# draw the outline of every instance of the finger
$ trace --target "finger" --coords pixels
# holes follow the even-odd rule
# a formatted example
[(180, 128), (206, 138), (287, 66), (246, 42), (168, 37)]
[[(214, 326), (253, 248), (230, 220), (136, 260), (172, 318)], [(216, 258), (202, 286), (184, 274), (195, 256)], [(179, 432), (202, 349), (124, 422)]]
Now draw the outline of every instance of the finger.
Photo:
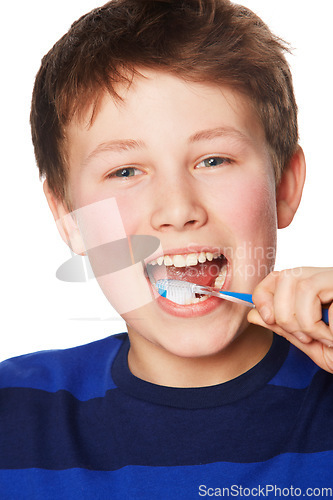
[(333, 272), (332, 268), (328, 269), (324, 268), (322, 273), (316, 274), (314, 281), (314, 286), (320, 289), (318, 294), (321, 304), (330, 304), (329, 309), (329, 323), (328, 327), (331, 334), (333, 338)]
[(295, 310), (300, 329), (306, 333), (310, 334), (314, 338), (318, 340), (325, 340), (332, 343), (333, 339), (333, 333), (331, 328), (322, 321), (322, 305), (320, 297), (321, 296), (329, 297), (333, 295), (333, 273), (322, 272), (301, 280), (297, 283), (295, 299)]
[[(308, 267), (270, 273), (256, 288), (253, 294), (253, 301), (264, 323), (273, 329), (273, 324), (278, 323), (286, 333), (290, 333), (303, 342), (309, 342), (311, 337), (319, 340), (327, 346), (332, 344), (333, 326), (333, 306), (330, 312), (330, 326), (325, 325), (321, 320), (322, 313), (321, 302), (331, 301), (333, 297), (333, 270), (328, 268), (312, 268)], [(253, 322), (259, 324), (258, 318), (251, 315)], [(303, 286), (304, 295), (300, 292)], [(298, 284), (304, 281), (305, 285)], [(320, 300), (318, 299), (317, 290)]]
[(312, 277), (314, 288), (318, 290), (318, 295), (322, 304), (330, 304), (333, 300), (333, 272), (332, 268), (330, 269), (323, 269), (322, 272), (316, 274)]
[(298, 345), (291, 341), (293, 344), (301, 350), (318, 365), (318, 366), (331, 373), (333, 373), (333, 348), (326, 347), (321, 343), (315, 340), (314, 339), (311, 343)]
[(262, 280), (257, 286), (253, 292), (252, 297), (254, 305), (255, 304), (257, 312), (259, 313), (263, 321), (268, 324), (275, 324), (274, 307), (274, 293), (276, 285), (277, 278), (280, 273), (273, 271)]
[(276, 284), (274, 296), (274, 308), (275, 322), (285, 331), (289, 333), (298, 332), (302, 331), (297, 320), (295, 309), (295, 297), (297, 282), (298, 269), (292, 269), (280, 272), (276, 280)]
[(322, 306), (319, 298), (313, 291), (313, 289), (308, 288), (308, 280), (300, 282), (297, 287), (295, 303), (295, 312), (298, 319), (299, 329), (310, 335), (317, 340), (322, 339), (333, 340), (332, 334), (329, 327), (322, 321)]
[[(330, 304), (333, 300), (333, 268), (316, 268), (306, 267), (304, 268), (298, 268), (302, 274), (299, 277), (299, 281), (308, 279), (310, 284), (309, 288), (312, 288), (319, 297), (322, 304)], [(297, 271), (297, 269), (294, 270)]]
[(302, 344), (309, 343), (313, 340), (310, 336), (302, 332), (297, 331), (292, 334), (286, 331), (277, 324), (273, 324), (273, 325), (265, 323), (259, 313), (256, 309), (252, 309), (248, 314), (247, 318), (249, 322), (265, 328), (269, 330), (273, 331), (279, 335), (282, 336), (292, 343), (298, 347)]

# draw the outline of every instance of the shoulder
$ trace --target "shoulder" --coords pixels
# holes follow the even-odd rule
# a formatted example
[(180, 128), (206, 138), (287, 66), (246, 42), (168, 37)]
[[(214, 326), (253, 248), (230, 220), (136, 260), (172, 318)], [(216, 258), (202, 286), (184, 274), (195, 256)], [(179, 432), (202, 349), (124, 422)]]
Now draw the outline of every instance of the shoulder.
[(127, 334), (118, 334), (88, 344), (67, 349), (44, 351), (24, 355), (9, 359), (0, 363), (0, 389), (16, 387), (38, 389), (53, 392), (60, 390), (67, 390), (79, 399), (87, 399), (104, 395), (106, 390), (116, 387), (111, 377), (111, 365), (121, 345)]

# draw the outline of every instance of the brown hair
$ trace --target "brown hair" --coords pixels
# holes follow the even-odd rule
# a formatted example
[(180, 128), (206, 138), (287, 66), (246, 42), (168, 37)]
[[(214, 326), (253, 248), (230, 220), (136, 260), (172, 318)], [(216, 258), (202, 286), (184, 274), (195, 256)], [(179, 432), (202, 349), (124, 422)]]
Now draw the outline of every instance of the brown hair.
[(295, 151), (298, 139), (297, 118), (297, 108), (293, 91), (291, 74), (284, 53), (287, 49), (285, 44), (271, 33), (261, 19), (248, 9), (225, 0), (114, 0), (80, 18), (43, 58), (34, 86), (31, 114), (32, 137), (40, 176), (46, 176), (50, 188), (57, 196), (66, 200), (66, 181), (67, 175), (65, 137), (66, 124), (75, 116), (80, 116), (92, 105), (96, 106), (101, 96), (106, 90), (117, 99), (115, 84), (131, 81), (138, 66), (168, 71), (186, 80), (229, 85), (248, 96), (253, 103), (264, 129), (278, 181), (284, 167)]

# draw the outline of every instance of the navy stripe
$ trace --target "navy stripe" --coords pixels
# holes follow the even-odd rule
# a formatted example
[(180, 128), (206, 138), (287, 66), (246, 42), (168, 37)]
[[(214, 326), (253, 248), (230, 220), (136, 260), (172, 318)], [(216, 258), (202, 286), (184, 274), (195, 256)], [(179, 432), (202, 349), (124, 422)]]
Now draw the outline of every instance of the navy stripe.
[(217, 407), (223, 404), (230, 404), (248, 396), (255, 391), (263, 387), (278, 373), (288, 354), (290, 344), (281, 337), (274, 335), (272, 346), (264, 358), (255, 366), (247, 372), (232, 380), (215, 386), (199, 388), (174, 388), (161, 386), (146, 382), (134, 376), (130, 371), (128, 365), (128, 352), (130, 344), (128, 338), (124, 337), (124, 341), (112, 366), (112, 376), (115, 383), (120, 389), (130, 396), (157, 404), (187, 409), (193, 409)]
[(129, 397), (118, 389), (108, 391), (104, 398), (95, 398), (88, 401), (79, 401), (66, 391), (51, 393), (34, 389), (18, 388), (1, 389), (0, 394), (0, 468), (32, 468), (61, 469), (81, 467), (93, 470), (115, 470), (127, 465), (152, 465), (156, 466), (185, 465), (223, 461), (236, 462), (254, 462), (267, 460), (282, 452), (311, 453), (333, 449), (333, 433), (326, 427), (332, 418), (332, 385), (327, 385), (328, 375), (321, 371), (316, 377), (316, 390), (283, 388), (271, 385), (264, 388), (248, 398), (243, 399), (232, 405), (188, 411), (151, 404)]

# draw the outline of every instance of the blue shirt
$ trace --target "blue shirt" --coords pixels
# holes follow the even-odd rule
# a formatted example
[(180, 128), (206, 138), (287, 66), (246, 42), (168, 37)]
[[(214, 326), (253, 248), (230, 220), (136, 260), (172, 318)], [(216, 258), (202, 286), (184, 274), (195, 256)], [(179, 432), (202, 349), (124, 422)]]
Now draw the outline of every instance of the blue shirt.
[(186, 499), (219, 496), (273, 497), (281, 496), (292, 488), (303, 497), (312, 491), (313, 495), (323, 499), (322, 488), (330, 488), (333, 493), (333, 376), (320, 369), (307, 357), (280, 337), (274, 336), (272, 347), (260, 363), (244, 374), (224, 384), (202, 388), (172, 388), (155, 385), (136, 378), (129, 370), (127, 360), (129, 342), (127, 334), (120, 334), (76, 348), (42, 352), (10, 359), (0, 364), (0, 499)]

